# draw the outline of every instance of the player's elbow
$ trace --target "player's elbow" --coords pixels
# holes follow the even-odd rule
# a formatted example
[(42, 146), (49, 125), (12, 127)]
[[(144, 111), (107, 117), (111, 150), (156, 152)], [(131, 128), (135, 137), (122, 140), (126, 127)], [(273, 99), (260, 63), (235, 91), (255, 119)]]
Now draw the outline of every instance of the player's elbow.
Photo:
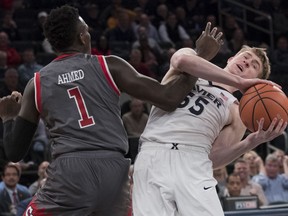
[(182, 69), (183, 65), (185, 65), (185, 59), (183, 55), (179, 54), (174, 54), (171, 58), (170, 62), (173, 68), (180, 71), (184, 71)]
[(182, 48), (172, 55), (170, 62), (173, 68), (180, 71), (184, 72), (188, 69), (184, 67), (190, 66), (188, 67), (193, 66), (194, 60), (195, 58), (193, 57), (197, 54), (196, 53), (193, 49), (187, 48)]

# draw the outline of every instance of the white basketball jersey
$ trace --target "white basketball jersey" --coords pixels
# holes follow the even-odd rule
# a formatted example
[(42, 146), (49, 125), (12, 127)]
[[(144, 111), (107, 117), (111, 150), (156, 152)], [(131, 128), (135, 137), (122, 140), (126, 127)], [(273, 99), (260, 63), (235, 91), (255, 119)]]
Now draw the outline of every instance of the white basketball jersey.
[(174, 112), (166, 112), (158, 108), (153, 106), (151, 110), (148, 122), (144, 131), (140, 138), (140, 142), (175, 143), (188, 145), (203, 148), (209, 153), (214, 141), (223, 127), (227, 124), (230, 112), (228, 107), (237, 100), (232, 94), (222, 88), (211, 85), (205, 80), (199, 79), (196, 84), (195, 88), (190, 92)]

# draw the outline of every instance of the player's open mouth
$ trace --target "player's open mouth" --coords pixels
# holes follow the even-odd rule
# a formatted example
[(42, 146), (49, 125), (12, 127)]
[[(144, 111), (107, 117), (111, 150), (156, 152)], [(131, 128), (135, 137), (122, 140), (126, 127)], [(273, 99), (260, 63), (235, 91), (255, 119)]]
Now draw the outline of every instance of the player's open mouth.
[(237, 66), (242, 73), (243, 71), (243, 67), (241, 65), (237, 64)]

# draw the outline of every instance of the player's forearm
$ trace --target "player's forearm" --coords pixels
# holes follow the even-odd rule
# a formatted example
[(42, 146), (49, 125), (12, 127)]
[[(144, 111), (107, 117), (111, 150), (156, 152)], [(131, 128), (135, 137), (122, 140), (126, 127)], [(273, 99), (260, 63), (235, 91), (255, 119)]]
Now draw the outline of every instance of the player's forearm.
[(179, 54), (175, 55), (171, 58), (171, 63), (173, 67), (177, 70), (185, 72), (194, 76), (200, 78), (212, 81), (218, 82), (236, 87), (238, 90), (241, 85), (242, 80), (244, 79), (240, 77), (229, 73), (224, 70), (221, 68), (213, 64), (198, 56), (192, 55), (183, 55)]
[(253, 143), (248, 142), (245, 140), (243, 140), (239, 142), (238, 143), (227, 146), (224, 145), (219, 147), (220, 148), (214, 148), (214, 145), (210, 153), (209, 157), (210, 159), (213, 163), (213, 169), (215, 169), (223, 167), (227, 165), (235, 160), (248, 151), (258, 146)]
[(16, 117), (15, 123), (14, 120), (10, 120), (3, 123), (4, 130), (3, 135), (3, 139), (5, 154), (9, 161), (17, 162), (20, 161), (25, 155), (33, 138), (35, 132), (37, 128), (37, 125), (30, 122), (20, 117)]

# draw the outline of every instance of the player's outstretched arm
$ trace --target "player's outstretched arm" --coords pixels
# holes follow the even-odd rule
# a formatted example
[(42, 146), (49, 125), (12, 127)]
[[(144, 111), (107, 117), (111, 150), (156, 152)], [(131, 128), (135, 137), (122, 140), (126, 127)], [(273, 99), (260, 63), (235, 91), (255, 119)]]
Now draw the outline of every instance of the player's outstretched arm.
[[(0, 102), (2, 108), (0, 111), (0, 115), (3, 120), (3, 125), (4, 129), (3, 138), (4, 150), (6, 159), (10, 161), (16, 162), (22, 159), (25, 155), (33, 138), (34, 134), (36, 130), (39, 119), (39, 114), (35, 106), (33, 78), (27, 85), (24, 92), (23, 98), (21, 101), (21, 108), (19, 113), (15, 111), (18, 105), (19, 107), (19, 102), (16, 97), (12, 95), (4, 101)], [(13, 109), (5, 109), (10, 111), (8, 112), (4, 112), (1, 110), (9, 107)], [(14, 120), (15, 116), (17, 118)]]
[(259, 127), (257, 131), (248, 135), (244, 140), (240, 141), (242, 138), (247, 128), (243, 125), (239, 115), (237, 106), (236, 107), (232, 114), (233, 117), (231, 123), (225, 127), (223, 129), (213, 144), (209, 157), (213, 163), (213, 168), (216, 169), (225, 166), (245, 153), (253, 149), (259, 145), (267, 142), (272, 140), (283, 133), (283, 132), (287, 126), (287, 122), (283, 122), (281, 119), (277, 124), (277, 119), (273, 120), (269, 128), (265, 132), (263, 129), (264, 118), (259, 121)]
[(175, 110), (177, 106), (181, 103), (187, 94), (188, 94), (195, 84), (196, 80), (195, 78), (187, 74), (182, 74), (176, 77), (170, 82), (165, 84), (161, 84), (156, 80), (146, 76), (142, 75), (135, 70), (129, 63), (122, 59), (116, 56), (109, 56), (105, 58), (110, 72), (111, 73), (116, 84), (120, 90), (127, 93), (132, 96), (148, 102), (166, 111), (171, 111)]

